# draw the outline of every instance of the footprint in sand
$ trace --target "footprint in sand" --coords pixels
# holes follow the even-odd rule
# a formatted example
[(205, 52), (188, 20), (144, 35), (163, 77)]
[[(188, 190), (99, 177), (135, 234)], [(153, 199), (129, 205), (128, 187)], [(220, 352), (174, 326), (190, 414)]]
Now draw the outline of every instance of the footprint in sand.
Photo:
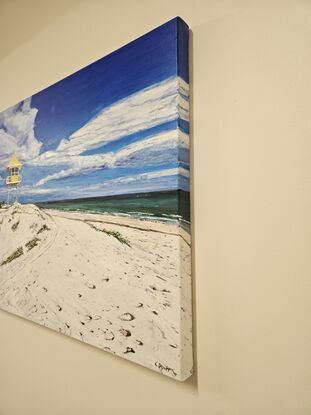
[(130, 331), (123, 328), (122, 327), (119, 331), (122, 335), (126, 337), (130, 337), (131, 336), (131, 332)]
[(125, 313), (119, 317), (120, 320), (125, 321), (131, 321), (135, 319), (135, 318), (132, 314), (127, 312), (128, 313)]

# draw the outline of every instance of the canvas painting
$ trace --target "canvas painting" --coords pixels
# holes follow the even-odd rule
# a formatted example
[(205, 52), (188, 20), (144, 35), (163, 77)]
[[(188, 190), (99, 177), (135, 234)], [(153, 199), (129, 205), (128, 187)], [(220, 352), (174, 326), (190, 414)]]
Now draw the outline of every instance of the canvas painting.
[(182, 19), (175, 18), (99, 60), (0, 113), (0, 309), (44, 326), (178, 380), (185, 380), (192, 374), (192, 354), (191, 256), (189, 178), (189, 114), (188, 27)]

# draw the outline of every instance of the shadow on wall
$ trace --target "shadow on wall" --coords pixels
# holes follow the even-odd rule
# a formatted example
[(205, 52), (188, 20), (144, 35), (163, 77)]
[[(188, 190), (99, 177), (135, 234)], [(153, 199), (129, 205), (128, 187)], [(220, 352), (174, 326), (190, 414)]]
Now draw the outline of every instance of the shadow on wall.
[(194, 172), (193, 167), (194, 157), (194, 133), (193, 128), (194, 124), (193, 101), (194, 103), (193, 86), (194, 77), (193, 66), (194, 53), (193, 44), (193, 33), (191, 29), (189, 31), (189, 70), (190, 102), (190, 160), (191, 172), (190, 176), (191, 196), (191, 231), (192, 263), (192, 304), (193, 326), (193, 348), (194, 370), (194, 374), (185, 382), (198, 394), (198, 376), (197, 353), (197, 329), (196, 306), (196, 280), (195, 257), (195, 228), (194, 207)]
[[(52, 24), (56, 20), (63, 15), (70, 12), (80, 4), (84, 0), (74, 0), (43, 2), (40, 0), (35, 0), (22, 2), (9, 0), (1, 0), (0, 5), (0, 61), (10, 55), (15, 50), (28, 41), (31, 37), (44, 31), (46, 27)], [(29, 19), (28, 16), (33, 14), (35, 10), (37, 18), (35, 19)], [(12, 20), (12, 16), (15, 16), (16, 20), (14, 25), (11, 24)], [(15, 30), (17, 26), (19, 30)]]

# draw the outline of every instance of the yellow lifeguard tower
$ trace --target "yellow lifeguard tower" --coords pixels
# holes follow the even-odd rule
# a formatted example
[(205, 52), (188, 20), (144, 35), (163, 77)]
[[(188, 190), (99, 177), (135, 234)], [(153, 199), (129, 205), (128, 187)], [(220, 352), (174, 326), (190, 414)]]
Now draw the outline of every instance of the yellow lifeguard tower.
[(15, 202), (18, 202), (19, 190), (21, 183), (21, 171), (23, 166), (22, 165), (17, 158), (15, 154), (14, 153), (7, 167), (7, 170), (8, 174), (6, 180), (6, 185), (8, 190), (7, 201), (8, 205), (10, 202), (10, 198), (11, 194), (15, 195)]

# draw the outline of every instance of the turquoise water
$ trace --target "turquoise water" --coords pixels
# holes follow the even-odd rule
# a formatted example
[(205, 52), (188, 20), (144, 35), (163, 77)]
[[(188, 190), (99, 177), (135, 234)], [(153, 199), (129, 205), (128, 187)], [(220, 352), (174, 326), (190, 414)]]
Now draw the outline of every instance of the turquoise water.
[(40, 207), (68, 211), (76, 211), (114, 215), (129, 216), (136, 217), (140, 219), (151, 220), (159, 220), (164, 222), (177, 221), (190, 222), (190, 204), (189, 193), (179, 190), (177, 191), (159, 192), (145, 193), (130, 195), (91, 198), (49, 202), (36, 204)]

